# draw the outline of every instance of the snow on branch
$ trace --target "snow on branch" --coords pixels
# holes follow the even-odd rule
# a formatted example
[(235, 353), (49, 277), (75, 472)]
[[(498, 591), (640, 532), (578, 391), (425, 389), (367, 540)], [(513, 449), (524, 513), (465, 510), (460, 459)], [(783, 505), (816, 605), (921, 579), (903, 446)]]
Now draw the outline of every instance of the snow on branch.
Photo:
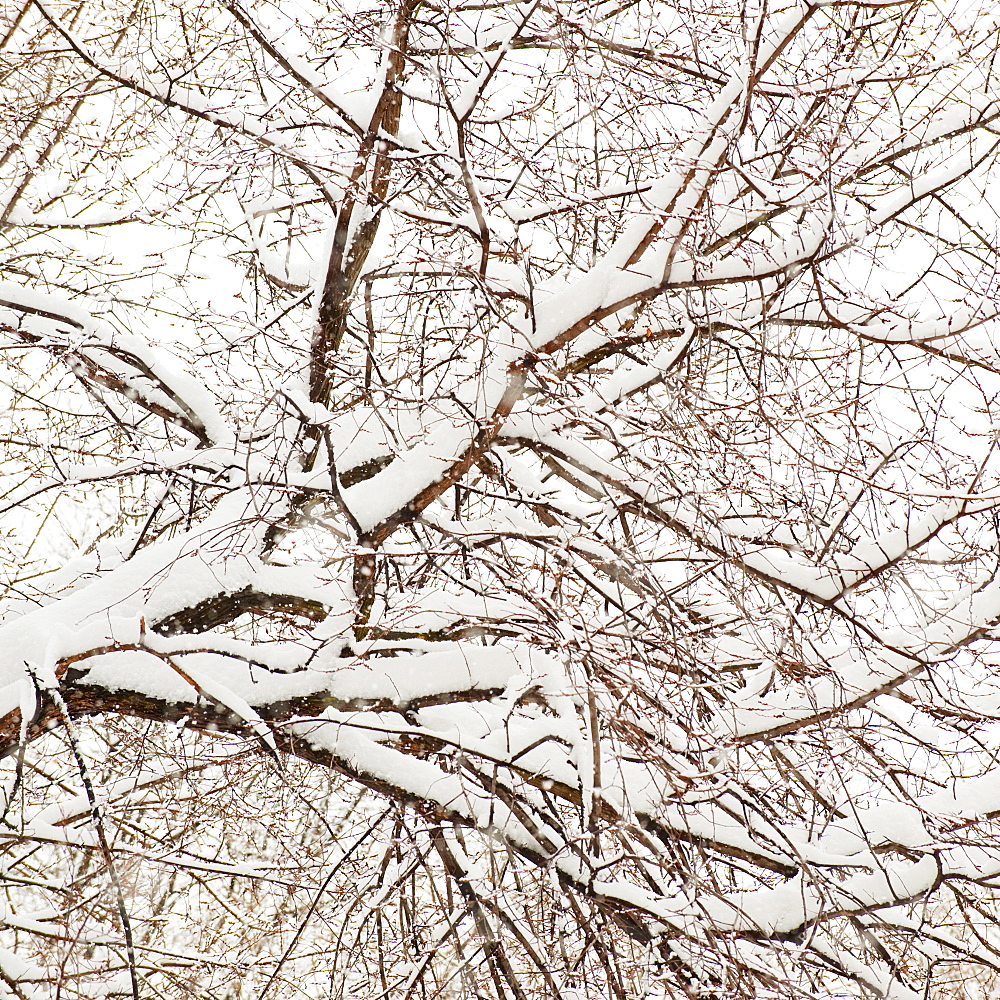
[(843, 3), (595, 5), (382, 3), (365, 10), (313, 0), (289, 8), (252, 1), (90, 5), (82, 18), (62, 4), (36, 0), (0, 17), (0, 75), (13, 142), (0, 158), (0, 218), (7, 249), (0, 292), (0, 852), (4, 875), (0, 993), (41, 1000), (80, 994), (252, 991), (260, 1000), (309, 995), (724, 998), (993, 996), (998, 979), (1000, 632), (1000, 355), (996, 343), (1000, 212), (989, 179), (997, 164), (996, 14), (985, 5)]

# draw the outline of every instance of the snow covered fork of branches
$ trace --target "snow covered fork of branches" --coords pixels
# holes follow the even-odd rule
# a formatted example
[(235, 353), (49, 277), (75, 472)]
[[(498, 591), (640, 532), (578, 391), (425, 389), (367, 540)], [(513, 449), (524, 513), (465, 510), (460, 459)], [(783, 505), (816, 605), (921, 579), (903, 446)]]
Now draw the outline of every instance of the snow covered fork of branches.
[(0, 356), (3, 409), (0, 505), (0, 995), (21, 999), (75, 996), (684, 997), (995, 996), (999, 981), (1000, 649), (997, 196), (988, 183), (999, 145), (998, 13), (985, 1), (638, 0), (634, 2), (355, 0), (17, 0), (0, 13)]

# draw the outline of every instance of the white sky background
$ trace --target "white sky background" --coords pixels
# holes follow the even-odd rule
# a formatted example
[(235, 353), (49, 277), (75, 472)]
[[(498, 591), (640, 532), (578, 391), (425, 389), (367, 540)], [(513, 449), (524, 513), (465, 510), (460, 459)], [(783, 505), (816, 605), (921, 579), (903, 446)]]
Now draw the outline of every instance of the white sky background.
[[(720, 518), (732, 535), (764, 536), (764, 542), (747, 541), (746, 564), (762, 572), (770, 567), (789, 584), (833, 594), (824, 564), (839, 564), (847, 578), (882, 545), (902, 545), (892, 531), (918, 522), (937, 501), (973, 484), (978, 495), (1000, 491), (994, 457), (998, 376), (931, 359), (915, 348), (885, 348), (874, 342), (859, 349), (854, 330), (796, 331), (776, 320), (766, 331), (777, 349), (794, 342), (799, 354), (785, 358), (785, 381), (772, 397), (758, 398), (753, 384), (734, 362), (730, 370), (712, 369), (707, 377), (678, 391), (655, 392), (633, 412), (650, 426), (665, 406), (742, 435), (730, 449), (678, 456), (667, 433), (650, 443), (645, 473), (638, 463), (625, 466), (643, 497), (656, 503), (672, 499), (670, 473), (687, 490), (676, 512), (701, 529), (699, 506)], [(133, 99), (110, 94), (90, 98), (78, 141), (88, 152), (103, 155), (109, 120), (119, 121), (113, 139), (119, 145), (98, 177), (107, 177), (109, 184), (47, 204), (58, 192), (58, 172), (22, 203), (13, 221), (28, 224), (27, 205), (43, 220), (60, 214), (92, 219), (139, 211), (135, 221), (86, 231), (61, 228), (54, 234), (39, 234), (15, 248), (8, 265), (14, 286), (50, 290), (56, 301), (85, 301), (111, 324), (160, 349), (196, 377), (205, 373), (208, 392), (243, 435), (240, 446), (231, 450), (245, 469), (265, 479), (269, 461), (278, 470), (278, 434), (266, 444), (248, 443), (252, 432), (264, 441), (268, 431), (285, 419), (291, 427), (294, 414), (275, 405), (278, 391), (303, 392), (310, 317), (307, 306), (272, 324), (264, 337), (254, 327), (268, 322), (299, 292), (268, 290), (258, 273), (256, 290), (246, 275), (256, 252), (272, 275), (294, 285), (319, 277), (331, 219), (319, 206), (298, 211), (288, 244), (281, 213), (264, 214), (288, 189), (278, 175), (279, 189), (272, 189), (268, 163), (249, 140), (244, 148), (224, 150), (206, 127), (194, 139), (174, 113), (122, 116)], [(486, 412), (497, 384), (479, 376), (488, 363), (500, 370), (529, 337), (527, 322), (516, 316), (507, 323), (470, 322), (486, 299), (468, 279), (457, 282), (449, 303), (453, 317), (467, 325), (461, 333), (439, 332), (438, 314), (432, 314), (426, 344), (405, 323), (417, 314), (391, 298), (411, 280), (405, 275), (379, 283), (376, 309), (385, 369), (399, 376), (416, 347), (447, 357), (458, 344), (466, 353), (425, 380), (424, 396), (401, 376), (395, 394), (387, 392), (375, 411), (359, 406), (334, 418), (341, 460), (376, 456), (389, 445), (401, 452), (391, 477), (367, 481), (344, 491), (360, 518), (374, 521), (391, 509), (409, 479), (417, 486), (429, 463), (450, 461), (447, 447), (458, 448), (469, 428), (456, 417), (462, 407)], [(720, 637), (716, 648), (707, 639), (703, 648), (723, 661), (762, 660), (726, 713), (721, 713), (703, 733), (705, 746), (814, 710), (809, 698), (837, 700), (839, 683), (859, 688), (900, 665), (893, 655), (860, 649), (847, 627), (836, 623), (808, 637), (815, 664), (836, 665), (836, 683), (825, 677), (768, 687), (776, 669), (763, 655), (780, 647), (794, 601), (767, 600), (748, 583), (745, 590), (757, 604), (741, 623), (738, 637)], [(631, 281), (644, 281), (641, 269), (611, 271), (611, 278), (582, 287), (571, 284), (594, 262), (591, 248), (578, 244), (578, 258), (561, 241), (557, 222), (512, 224), (552, 190), (544, 168), (549, 149), (538, 152), (532, 190), (516, 192), (505, 205), (495, 196), (510, 180), (491, 176), (490, 152), (478, 147), (484, 166), (477, 181), (490, 207), (496, 253), (507, 249), (504, 280), (514, 284), (510, 272), (524, 264), (514, 253), (528, 248), (536, 262), (535, 295), (553, 329), (585, 300), (597, 304)], [(911, 230), (892, 246), (870, 240), (828, 270), (831, 277), (849, 286), (846, 321), (860, 323), (866, 296), (875, 302), (908, 288), (895, 310), (920, 322), (940, 308), (946, 317), (957, 313), (968, 294), (947, 279), (948, 255), (941, 259), (939, 273), (908, 289), (931, 260), (927, 236)], [(1000, 606), (984, 560), (946, 574), (933, 564), (916, 569), (896, 585), (854, 591), (843, 599), (903, 645), (927, 640), (928, 605), (958, 604), (952, 621), (939, 622), (941, 629), (956, 628), (975, 611), (988, 617), (991, 603)], [(423, 267), (475, 267), (479, 246), (461, 227), (475, 227), (474, 213), (459, 210), (457, 168), (443, 156), (439, 189), (422, 188), (414, 200), (401, 197), (393, 204), (431, 216), (431, 224), (417, 225), (389, 209), (367, 269), (415, 263)], [(249, 676), (238, 660), (220, 666), (220, 656), (193, 653), (186, 661), (205, 692), (213, 691), (238, 714), (253, 721), (254, 708), (271, 696), (260, 687), (274, 683), (274, 699), (327, 683), (342, 694), (353, 684), (411, 694), (422, 683), (445, 683), (425, 662), (382, 659), (372, 671), (317, 677), (318, 670), (292, 680), (283, 675), (261, 682)], [(57, 656), (83, 641), (100, 642), (108, 625), (99, 615), (114, 590), (123, 622), (121, 636), (136, 626), (141, 614), (179, 600), (176, 582), (160, 588), (145, 606), (144, 577), (173, 542), (167, 539), (162, 552), (146, 564), (138, 558), (133, 574), (122, 573), (119, 584), (92, 597), (84, 585), (70, 601), (24, 633)], [(42, 497), (14, 521), (14, 550), (34, 534), (33, 517), (42, 535), (31, 556), (62, 559), (72, 554), (68, 536), (85, 550), (98, 530), (113, 529), (124, 555), (144, 506), (140, 503), (119, 523), (115, 486), (89, 486), (64, 503), (44, 526), (49, 497)], [(558, 405), (534, 415), (527, 404), (511, 421), (523, 434), (538, 433), (538, 440), (557, 440), (582, 462), (592, 462), (590, 482), (621, 458), (620, 439), (587, 434), (599, 424), (603, 402), (597, 394), (610, 380), (579, 381), (554, 398), (579, 418), (579, 428), (564, 421)], [(535, 658), (515, 642), (497, 644), (498, 663), (453, 657), (440, 667), (455, 671), (459, 682), (494, 683), (513, 692), (519, 684), (537, 681), (552, 699), (565, 695), (558, 659)], [(779, 218), (756, 246), (706, 264), (692, 252), (676, 266), (693, 269), (716, 266), (729, 272), (794, 253), (819, 232), (830, 205), (807, 191), (802, 220)], [(332, 553), (324, 582), (315, 566), (223, 568), (234, 588), (257, 578), (320, 596), (335, 608), (320, 639), (328, 638), (350, 618), (350, 594), (331, 566), (346, 549), (328, 540)], [(507, 705), (436, 707), (419, 720), (428, 731), (454, 733), (485, 753), (516, 752), (502, 743), (514, 729), (507, 726), (514, 698)], [(680, 317), (691, 324), (705, 308), (746, 321), (751, 330), (761, 296), (740, 286), (714, 292), (700, 305), (696, 296), (673, 295), (642, 317), (652, 327), (666, 327)], [(162, 662), (154, 667), (144, 653), (129, 657), (107, 658), (93, 665), (92, 676), (114, 689), (141, 675), (148, 692), (182, 699), (192, 686)], [(368, 82), (377, 69), (369, 50), (357, 55), (331, 47), (331, 60), (322, 68), (347, 113), (362, 118), (371, 105)], [(483, 119), (523, 104), (539, 80), (547, 84), (548, 56), (532, 58), (519, 51), (511, 53), (489, 94)], [(441, 582), (420, 593), (404, 593), (384, 614), (387, 622), (418, 627), (450, 621), (472, 612)], [(667, 162), (673, 130), (685, 137), (696, 117), (688, 108), (669, 106), (649, 110), (647, 145), (630, 156), (646, 177)], [(562, 750), (540, 749), (524, 756), (539, 768), (549, 768), (569, 781), (587, 756), (586, 735), (576, 728), (577, 702), (562, 702), (552, 726), (563, 737)], [(575, 83), (563, 79), (550, 100), (528, 118), (504, 125), (518, 147), (532, 149), (572, 112)], [(592, 526), (610, 525), (618, 511), (569, 487), (539, 483), (544, 470), (521, 455), (523, 483), (532, 481)], [(996, 244), (997, 214), (984, 169), (949, 193), (952, 205), (974, 216), (987, 241)], [(407, 103), (400, 135), (415, 147), (452, 144), (454, 131), (441, 114), (425, 105)], [(325, 732), (331, 751), (355, 754), (385, 772), (401, 765), (382, 742), (366, 740), (339, 722)], [(343, 172), (351, 165), (342, 140), (328, 130), (287, 129), (288, 143)], [(96, 469), (103, 463), (150, 459), (186, 470), (192, 460), (188, 446), (147, 455), (140, 444), (131, 457), (102, 443), (94, 456), (76, 456), (76, 466)], [(905, 802), (886, 802), (883, 816), (869, 816), (871, 831), (902, 844), (920, 835)], [(927, 550), (936, 559), (970, 548), (988, 549), (990, 526), (977, 525), (980, 537), (963, 537), (963, 527), (945, 528)], [(626, 85), (598, 63), (581, 57), (581, 92), (613, 100), (617, 88)], [(592, 188), (582, 152), (569, 148), (569, 138), (578, 136), (581, 150), (595, 127), (587, 120), (566, 129), (563, 167), (579, 179), (578, 189)], [(691, 585), (691, 592), (716, 621), (733, 612), (722, 582), (708, 577)], [(850, 479), (860, 473), (862, 452), (874, 463), (898, 449), (898, 454), (875, 473), (876, 497), (850, 504)], [(271, 10), (270, 32), (293, 50), (297, 33), (287, 28), (295, 16), (310, 30), (310, 6), (285, 6)], [(829, 558), (813, 565), (819, 513), (832, 520), (831, 512), (844, 515), (844, 530)], [(407, 778), (419, 792), (438, 802), (459, 779), (450, 777), (438, 788), (441, 773), (411, 761)], [(944, 812), (976, 808), (1000, 793), (992, 787), (978, 786), (935, 801), (934, 808)], [(987, 324), (962, 337), (961, 349), (988, 363), (996, 363), (995, 324)], [(660, 19), (655, 27), (663, 36), (627, 40), (684, 50), (689, 26)], [(624, 148), (602, 165), (600, 184), (606, 189), (634, 182)], [(611, 202), (598, 249), (603, 251), (628, 221), (641, 225), (649, 216), (638, 199), (629, 205), (636, 215), (616, 223), (617, 203)], [(25, 371), (48, 401), (62, 402), (69, 378)], [(515, 532), (519, 513), (512, 509), (508, 516), (489, 509), (468, 532), (484, 534), (499, 524)], [(531, 607), (529, 601), (512, 597), (508, 605), (497, 599), (481, 602), (484, 612), (504, 621)], [(571, 607), (567, 600), (564, 625), (570, 630), (588, 617), (607, 625), (618, 613), (605, 610), (603, 619), (586, 603)], [(943, 74), (933, 86), (956, 101), (963, 88), (981, 82), (974, 74)], [(864, 426), (859, 428), (850, 406), (836, 407), (859, 377), (856, 361), (863, 356), (866, 385), (858, 389)], [(971, 288), (989, 303), (996, 290), (992, 257), (986, 256)], [(845, 777), (838, 793), (857, 801), (873, 787), (871, 775), (860, 772)], [(894, 699), (884, 698), (880, 710), (898, 709), (905, 725), (933, 726), (937, 723), (919, 707), (901, 709)], [(622, 384), (642, 384), (645, 367), (641, 362), (620, 361), (609, 364)], [(805, 460), (826, 447), (843, 470), (827, 479)], [(966, 689), (981, 678), (974, 667), (962, 661), (941, 674)], [(655, 540), (651, 529), (642, 540), (650, 555), (687, 553), (686, 543)], [(207, 563), (183, 578), (192, 593), (209, 592), (215, 581)], [(264, 654), (275, 668), (302, 655), (295, 643), (273, 644)], [(949, 16), (986, 36), (988, 26), (968, 3)], [(666, 563), (651, 570), (662, 585), (682, 582), (685, 565)], [(715, 226), (735, 225), (746, 207), (713, 205)], [(526, 715), (516, 721), (522, 748), (528, 746), (542, 724)], [(631, 781), (628, 767), (609, 759), (608, 788)], [(204, 102), (231, 115), (240, 111), (225, 89)], [(628, 124), (601, 122), (598, 131), (624, 143), (630, 136)], [(357, 372), (364, 356), (354, 345), (344, 347), (344, 370)], [(987, 728), (976, 768), (998, 747), (999, 734)], [(824, 166), (813, 135), (805, 138), (802, 158)], [(952, 223), (934, 207), (929, 214), (938, 234), (948, 235)], [(856, 214), (835, 224), (864, 220), (862, 209), (843, 198), (837, 210)], [(469, 76), (448, 83), (449, 93), (457, 100), (468, 93)], [(32, 432), (44, 436), (46, 414), (28, 409)], [(592, 333), (587, 346), (616, 333), (616, 320), (608, 319), (603, 330)], [(871, 141), (894, 128), (891, 116), (872, 124)], [(924, 95), (900, 86), (894, 96), (900, 104), (913, 97), (917, 109)], [(276, 80), (264, 80), (264, 105), (281, 95)], [(72, 412), (53, 428), (53, 438), (69, 432), (75, 418)], [(994, 713), (994, 694), (980, 690), (978, 708)], [(734, 342), (752, 346), (754, 332), (727, 331)], [(435, 508), (426, 518), (453, 530), (445, 511)], [(203, 193), (191, 201), (176, 200), (194, 183)], [(399, 726), (392, 713), (383, 713), (371, 725)], [(762, 895), (746, 912), (764, 912), (771, 897)], [(282, 124), (292, 124), (289, 113), (268, 123), (274, 134)], [(900, 334), (890, 315), (884, 332), (889, 341)], [(25, 601), (9, 604), (11, 621), (25, 610)], [(783, 511), (768, 505), (784, 492), (789, 504)], [(407, 93), (420, 94), (427, 80), (407, 84)], [(222, 463), (223, 445), (203, 459)], [(732, 44), (721, 30), (715, 43), (721, 50)], [(34, 251), (28, 274), (15, 268)], [(410, 543), (400, 536), (392, 542), (402, 554)], [(912, 115), (914, 135), (925, 125), (916, 112)], [(820, 905), (806, 893), (798, 894), (803, 906)], [(341, 669), (332, 652), (323, 669)], [(344, 11), (344, 17), (363, 18), (363, 9)], [(165, 144), (173, 132), (181, 155)], [(739, 921), (732, 913), (718, 914), (720, 922)], [(894, 12), (889, 8), (871, 17), (892, 19)], [(469, 39), (482, 39), (469, 19)], [(303, 480), (288, 472), (287, 483), (302, 485)], [(905, 869), (918, 883), (924, 871)], [(513, 17), (520, 8), (509, 7), (501, 19)], [(99, 272), (107, 283), (95, 286), (92, 277)], [(416, 403), (431, 396), (434, 404), (422, 408)], [(865, 208), (875, 214), (883, 205), (874, 202)], [(46, 458), (44, 445), (35, 450), (40, 462)], [(145, 147), (142, 133), (148, 127), (151, 137)], [(448, 392), (459, 397), (449, 409)], [(507, 30), (501, 25), (488, 28), (487, 33)], [(440, 225), (451, 211), (452, 226)], [(758, 163), (744, 167), (766, 173)], [(161, 653), (173, 653), (165, 639)], [(964, 303), (977, 311), (983, 302)], [(857, 891), (876, 891), (867, 883)], [(464, 39), (456, 27), (455, 44)], [(762, 434), (755, 448), (752, 434)], [(558, 272), (546, 279), (545, 268)], [(940, 59), (949, 54), (942, 43)]]

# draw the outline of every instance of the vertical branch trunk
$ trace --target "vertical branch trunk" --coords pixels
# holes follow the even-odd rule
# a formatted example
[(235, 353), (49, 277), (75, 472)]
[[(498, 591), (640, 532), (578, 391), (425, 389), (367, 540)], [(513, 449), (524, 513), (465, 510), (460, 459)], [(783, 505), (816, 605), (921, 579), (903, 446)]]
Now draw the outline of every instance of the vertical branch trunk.
[[(327, 407), (332, 401), (331, 366), (347, 327), (351, 298), (375, 240), (389, 184), (391, 168), (389, 137), (396, 136), (399, 127), (402, 99), (398, 84), (405, 70), (407, 45), (411, 21), (421, 0), (401, 0), (387, 35), (389, 47), (382, 90), (366, 133), (359, 146), (351, 179), (338, 213), (318, 311), (318, 320), (311, 347), (310, 378), (310, 400)], [(359, 606), (357, 628), (366, 624), (372, 601), (377, 565), (373, 552), (365, 552), (354, 557), (353, 580)], [(319, 451), (320, 437), (316, 428), (311, 428), (314, 445), (306, 465), (311, 467)]]
[(401, 0), (386, 41), (389, 47), (382, 91), (366, 133), (359, 146), (351, 179), (338, 213), (318, 313), (318, 321), (311, 347), (310, 380), (310, 399), (325, 406), (331, 402), (330, 367), (346, 329), (352, 293), (373, 245), (389, 183), (391, 167), (389, 137), (396, 136), (399, 126), (402, 98), (398, 85), (405, 68), (409, 27), (421, 0)]

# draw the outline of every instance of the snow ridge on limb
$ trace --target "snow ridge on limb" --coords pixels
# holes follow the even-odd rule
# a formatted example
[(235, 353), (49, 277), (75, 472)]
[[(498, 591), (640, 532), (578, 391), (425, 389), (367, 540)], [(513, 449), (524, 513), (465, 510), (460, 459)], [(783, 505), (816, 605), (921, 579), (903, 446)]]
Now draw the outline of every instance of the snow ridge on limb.
[(135, 336), (120, 333), (97, 320), (78, 304), (63, 296), (31, 291), (4, 282), (0, 284), (0, 331), (14, 342), (37, 346), (68, 366), (74, 374), (133, 402), (192, 434), (202, 446), (231, 443), (235, 436), (202, 382), (183, 370), (166, 353)]
[[(674, 217), (668, 225), (659, 219), (634, 219), (609, 250), (588, 272), (538, 308), (535, 321), (534, 341), (540, 354), (551, 354), (567, 345), (582, 332), (633, 302), (658, 294), (670, 279), (673, 260), (690, 223), (690, 216), (698, 209), (742, 121), (747, 93), (797, 35), (816, 8), (812, 3), (797, 3), (773, 29), (773, 40), (757, 51), (751, 51), (704, 114), (704, 125), (690, 138), (678, 157), (679, 166), (667, 175), (653, 180), (647, 200), (655, 216)], [(616, 295), (619, 282), (628, 280), (632, 271), (658, 237), (667, 248), (646, 273), (638, 267), (637, 289), (628, 296)]]

